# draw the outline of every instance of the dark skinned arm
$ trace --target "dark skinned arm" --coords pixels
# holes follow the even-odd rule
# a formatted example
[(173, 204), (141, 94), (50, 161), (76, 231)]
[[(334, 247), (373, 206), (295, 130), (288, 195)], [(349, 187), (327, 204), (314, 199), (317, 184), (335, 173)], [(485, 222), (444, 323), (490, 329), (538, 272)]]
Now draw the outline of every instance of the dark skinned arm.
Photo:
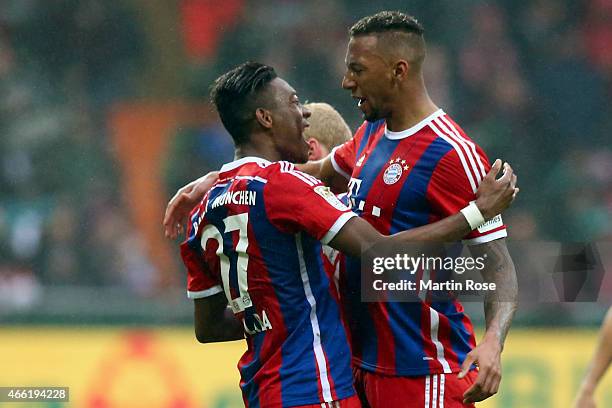
[(207, 343), (229, 341), (244, 339), (244, 330), (239, 321), (228, 313), (226, 295), (222, 292), (211, 296), (194, 300), (194, 321), (196, 338), (201, 343)]
[(322, 159), (316, 161), (312, 161), (302, 164), (296, 164), (296, 168), (301, 171), (317, 178), (329, 187), (334, 193), (341, 193), (347, 191), (348, 179), (336, 171), (333, 166), (330, 153), (329, 155)]
[(612, 307), (608, 311), (601, 328), (600, 333), (599, 341), (596, 349), (583, 381), (580, 387), (574, 406), (576, 408), (596, 408), (594, 394), (595, 390), (612, 362)]
[(471, 403), (481, 401), (497, 393), (501, 380), (501, 354), (507, 334), (517, 307), (518, 288), (515, 268), (507, 248), (505, 239), (499, 239), (487, 243), (471, 246), (470, 250), (473, 256), (486, 258), (485, 267), (482, 271), (482, 276), (487, 283), (496, 283), (496, 290), (487, 292), (484, 302), (484, 310), (486, 325), (486, 331), (480, 343), (467, 355), (458, 378), (463, 378), (474, 363), (478, 364), (479, 369), (476, 381), (464, 394), (464, 403)]
[[(462, 213), (458, 212), (437, 222), (408, 230), (389, 236), (385, 236), (381, 234), (365, 220), (355, 217), (348, 221), (328, 245), (352, 257), (361, 257), (362, 249), (386, 242), (390, 244), (405, 243), (423, 243), (424, 248), (428, 247), (427, 242), (433, 242), (440, 243), (460, 240), (472, 230)], [(504, 211), (512, 202), (518, 192), (516, 185), (516, 178), (511, 167), (506, 164), (504, 174), (499, 180), (495, 178), (501, 167), (501, 163), (498, 159), (493, 165), (490, 171), (483, 179), (477, 192), (476, 204), (487, 221)]]

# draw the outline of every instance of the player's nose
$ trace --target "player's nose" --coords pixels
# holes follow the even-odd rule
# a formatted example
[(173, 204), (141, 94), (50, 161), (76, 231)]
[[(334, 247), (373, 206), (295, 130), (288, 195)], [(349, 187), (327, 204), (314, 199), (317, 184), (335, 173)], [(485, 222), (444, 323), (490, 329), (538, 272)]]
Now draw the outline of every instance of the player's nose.
[(356, 85), (355, 81), (351, 79), (348, 78), (347, 75), (344, 75), (342, 81), (342, 88), (345, 89), (349, 90), (354, 88)]
[(302, 114), (303, 118), (308, 119), (311, 115), (311, 111), (307, 108), (303, 106), (302, 107)]

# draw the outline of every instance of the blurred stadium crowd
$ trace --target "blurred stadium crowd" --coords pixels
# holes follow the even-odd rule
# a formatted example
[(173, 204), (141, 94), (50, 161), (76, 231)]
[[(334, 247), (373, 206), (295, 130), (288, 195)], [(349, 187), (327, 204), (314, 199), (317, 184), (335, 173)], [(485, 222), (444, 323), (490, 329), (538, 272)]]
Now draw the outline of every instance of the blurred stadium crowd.
[[(61, 0), (7, 0), (0, 2), (0, 310), (30, 307), (42, 288), (49, 285), (118, 286), (144, 296), (155, 292), (155, 270), (144, 240), (130, 220), (122, 192), (121, 174), (107, 125), (108, 115), (117, 102), (155, 98), (177, 98), (192, 102), (205, 102), (209, 83), (222, 72), (247, 59), (269, 63), (301, 93), (302, 100), (324, 101), (336, 106), (354, 130), (361, 119), (348, 93), (340, 89), (348, 27), (360, 17), (384, 9), (398, 9), (415, 15), (425, 26), (429, 49), (425, 76), (434, 101), (452, 115), (492, 158), (500, 157), (511, 162), (520, 177), (521, 197), (506, 217), (512, 239), (546, 239), (562, 241), (592, 241), (612, 238), (612, 74), (612, 0), (456, 1), (392, 1), (206, 0), (163, 1), (167, 9), (147, 7), (145, 1)], [(168, 197), (182, 184), (231, 159), (232, 143), (219, 126), (198, 129), (178, 128), (164, 168)], [(178, 46), (177, 72), (170, 74), (171, 91), (142, 78), (154, 78), (160, 50)], [(176, 30), (168, 33), (157, 20), (170, 21)], [(180, 42), (161, 43), (159, 39), (175, 36)]]

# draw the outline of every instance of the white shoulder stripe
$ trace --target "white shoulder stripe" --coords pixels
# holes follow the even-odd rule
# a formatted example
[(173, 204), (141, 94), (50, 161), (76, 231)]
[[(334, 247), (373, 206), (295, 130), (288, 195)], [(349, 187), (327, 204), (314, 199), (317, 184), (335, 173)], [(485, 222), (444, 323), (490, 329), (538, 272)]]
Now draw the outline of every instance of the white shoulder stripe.
[(260, 182), (265, 184), (266, 182), (267, 184), (267, 180), (258, 176), (249, 176), (243, 175), (245, 176), (237, 176), (234, 178), (239, 180), (241, 179), (252, 180)]
[(290, 174), (306, 183), (311, 186), (321, 183), (317, 178), (308, 174), (303, 172), (296, 169), (294, 164), (283, 161), (279, 162), (281, 173), (285, 173)]
[(474, 142), (461, 135), (461, 134), (457, 129), (445, 116), (439, 118), (439, 123), (440, 127), (456, 140), (461, 143), (469, 157), (475, 173), (480, 181), (486, 174), (485, 168), (482, 162), (481, 158), (476, 149), (476, 146)]
[(460, 137), (457, 137), (457, 135), (448, 129), (445, 124), (441, 121), (437, 121), (436, 124), (439, 128), (458, 144), (470, 165), (470, 169), (476, 181), (476, 186), (479, 186), (482, 179), (482, 175), (479, 170), (474, 159), (472, 152), (464, 139)]
[(320, 183), (320, 180), (313, 176), (309, 174), (298, 170), (293, 170), (295, 171), (306, 177), (314, 183), (316, 184)]
[(458, 137), (451, 131), (446, 127), (446, 125), (439, 120), (436, 120), (436, 124), (439, 128), (459, 145), (463, 152), (469, 163), (472, 174), (475, 178), (477, 186), (479, 185), (482, 179), (482, 176), (477, 166), (471, 150), (463, 138)]
[(454, 149), (457, 153), (461, 162), (467, 177), (474, 193), (477, 191), (477, 186), (472, 174), (464, 157), (463, 153), (461, 149), (454, 140), (437, 128), (432, 121), (429, 125), (436, 134), (443, 139), (449, 143)]
[(310, 186), (314, 186), (316, 183), (313, 182), (308, 179), (309, 178), (304, 177), (303, 173), (298, 172), (294, 171), (288, 171), (287, 174), (289, 174), (299, 179)]
[(280, 161), (279, 163), (281, 168), (281, 172), (288, 172), (293, 170), (294, 169), (294, 165), (292, 163), (285, 161)]
[(472, 151), (473, 155), (474, 155), (482, 173), (483, 178), (486, 174), (486, 171), (480, 156), (477, 152), (474, 142), (462, 136), (460, 132), (457, 129), (445, 116), (441, 116), (441, 118), (453, 132), (459, 138), (463, 139), (470, 147)]

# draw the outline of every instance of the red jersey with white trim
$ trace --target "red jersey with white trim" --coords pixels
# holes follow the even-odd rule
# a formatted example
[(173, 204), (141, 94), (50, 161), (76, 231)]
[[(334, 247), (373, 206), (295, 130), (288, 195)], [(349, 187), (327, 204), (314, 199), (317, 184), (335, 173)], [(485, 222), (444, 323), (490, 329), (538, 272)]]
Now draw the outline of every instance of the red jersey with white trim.
[[(332, 163), (335, 169), (349, 179), (349, 200), (354, 212), (369, 222), (382, 234), (392, 234), (431, 223), (456, 213), (476, 198), (475, 193), (480, 182), (491, 166), (484, 153), (447, 114), (438, 110), (413, 127), (402, 132), (388, 131), (384, 120), (363, 123), (353, 138), (332, 151)], [(350, 329), (354, 363), (364, 369), (390, 375), (424, 375), (457, 372), (467, 354), (475, 345), (472, 325), (459, 302), (395, 302), (361, 303), (360, 261), (347, 257), (347, 278), (340, 296)], [(507, 236), (501, 217), (497, 217), (465, 236), (467, 244), (482, 243)]]
[(272, 163), (256, 158), (245, 158), (223, 166), (217, 182), (192, 214), (189, 237), (181, 246), (181, 254), (188, 271), (188, 297), (199, 298), (224, 292), (235, 315), (244, 325), (248, 347), (238, 364), (244, 401), (248, 407), (287, 407), (331, 402), (354, 396), (349, 345), (340, 317), (340, 307), (334, 297), (333, 288), (323, 268), (321, 256), (321, 242), (328, 243), (354, 214), (344, 205), (318, 180), (296, 170), (292, 164), (285, 162)]

